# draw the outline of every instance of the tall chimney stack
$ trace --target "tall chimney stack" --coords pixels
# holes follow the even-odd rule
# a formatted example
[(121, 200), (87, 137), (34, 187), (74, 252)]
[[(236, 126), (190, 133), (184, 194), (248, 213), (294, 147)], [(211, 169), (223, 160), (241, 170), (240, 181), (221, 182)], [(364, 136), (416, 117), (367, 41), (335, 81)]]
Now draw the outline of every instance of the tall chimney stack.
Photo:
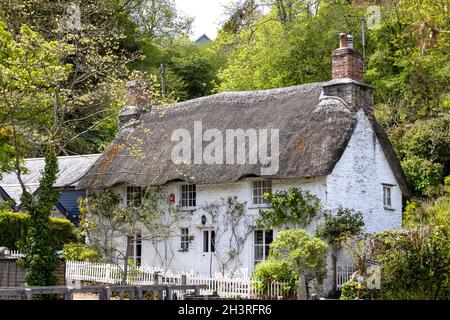
[(135, 79), (127, 82), (126, 85), (126, 105), (122, 109), (119, 116), (119, 126), (122, 127), (125, 125), (130, 125), (135, 123), (140, 120), (141, 115), (151, 110), (151, 89), (149, 85), (142, 79), (142, 75), (140, 72), (136, 72)]
[(332, 79), (349, 78), (358, 81), (362, 81), (363, 77), (363, 63), (361, 54), (353, 50), (353, 36), (342, 33), (339, 36), (340, 44), (340, 48), (333, 51), (332, 58)]

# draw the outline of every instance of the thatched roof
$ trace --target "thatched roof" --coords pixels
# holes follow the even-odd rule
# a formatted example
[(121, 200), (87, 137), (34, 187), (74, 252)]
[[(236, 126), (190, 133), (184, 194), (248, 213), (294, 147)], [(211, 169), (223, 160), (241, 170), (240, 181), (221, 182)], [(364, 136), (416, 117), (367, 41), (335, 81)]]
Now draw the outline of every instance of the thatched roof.
[[(172, 181), (187, 180), (200, 184), (232, 182), (248, 176), (259, 176), (261, 164), (229, 165), (175, 165), (171, 160), (171, 151), (176, 142), (171, 142), (171, 135), (174, 130), (181, 128), (188, 129), (193, 137), (193, 122), (202, 120), (203, 130), (216, 128), (225, 133), (225, 129), (279, 129), (280, 148), (279, 169), (278, 173), (268, 178), (280, 179), (285, 178), (302, 178), (324, 176), (330, 174), (346, 148), (357, 121), (352, 113), (339, 98), (321, 97), (323, 82), (304, 85), (272, 90), (222, 93), (176, 104), (144, 114), (141, 118), (141, 124), (122, 128), (114, 141), (79, 182), (78, 189), (101, 189), (120, 184), (127, 184), (144, 186), (163, 185)], [(377, 122), (373, 119), (373, 125), (379, 140), (404, 193), (409, 193), (398, 161), (386, 135)]]

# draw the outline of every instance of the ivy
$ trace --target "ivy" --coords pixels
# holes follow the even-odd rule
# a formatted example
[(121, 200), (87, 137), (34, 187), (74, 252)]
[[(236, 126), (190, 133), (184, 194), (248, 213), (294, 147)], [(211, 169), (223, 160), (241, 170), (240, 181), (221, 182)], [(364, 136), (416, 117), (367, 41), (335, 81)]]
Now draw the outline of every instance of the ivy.
[(259, 210), (259, 216), (256, 222), (257, 226), (260, 227), (269, 229), (287, 227), (303, 228), (310, 224), (312, 220), (317, 214), (321, 212), (321, 207), (320, 200), (314, 195), (305, 190), (295, 187), (291, 187), (286, 191), (281, 191), (271, 194), (268, 193), (264, 194), (264, 198), (269, 204), (269, 208)]

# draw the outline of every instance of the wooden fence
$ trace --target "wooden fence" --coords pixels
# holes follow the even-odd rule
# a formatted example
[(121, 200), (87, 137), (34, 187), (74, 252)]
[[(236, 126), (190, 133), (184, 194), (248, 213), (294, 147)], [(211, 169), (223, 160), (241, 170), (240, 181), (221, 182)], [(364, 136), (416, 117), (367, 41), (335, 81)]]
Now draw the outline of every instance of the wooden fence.
[[(17, 263), (17, 258), (12, 258), (11, 259), (9, 255), (5, 260), (4, 258), (0, 259), (0, 287), (17, 287), (21, 286), (25, 284), (25, 270), (22, 266)], [(65, 274), (66, 268), (65, 264), (62, 260), (58, 266), (54, 273), (53, 273), (57, 280), (59, 285), (65, 285)]]
[[(127, 285), (202, 285), (201, 295), (210, 295), (215, 293), (224, 298), (238, 298), (249, 299), (256, 298), (277, 299), (280, 297), (295, 296), (295, 289), (288, 286), (287, 284), (275, 282), (271, 283), (263, 290), (258, 288), (258, 281), (251, 278), (232, 278), (220, 275), (211, 276), (188, 273), (184, 274), (162, 273), (153, 268), (142, 267), (128, 269)], [(116, 265), (103, 263), (94, 263), (75, 261), (66, 261), (66, 283), (84, 281), (112, 284), (117, 284), (121, 283), (122, 275), (121, 269)]]

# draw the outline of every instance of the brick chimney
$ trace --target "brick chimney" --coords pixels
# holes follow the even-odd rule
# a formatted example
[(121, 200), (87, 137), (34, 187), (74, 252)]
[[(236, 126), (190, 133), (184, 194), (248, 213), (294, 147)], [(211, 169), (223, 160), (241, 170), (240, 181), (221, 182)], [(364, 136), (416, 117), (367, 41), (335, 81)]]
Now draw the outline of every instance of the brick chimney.
[(365, 110), (369, 117), (373, 117), (373, 87), (362, 82), (363, 76), (363, 62), (361, 54), (353, 50), (353, 37), (342, 32), (339, 36), (340, 47), (333, 52), (332, 57), (332, 79), (324, 84), (323, 87), (321, 99), (340, 99), (345, 105), (349, 111), (356, 112), (361, 108)]
[(122, 109), (119, 116), (119, 124), (120, 128), (126, 125), (132, 125), (137, 123), (140, 119), (141, 115), (151, 110), (151, 89), (149, 85), (142, 79), (142, 75), (140, 72), (136, 72), (135, 80), (128, 81), (126, 84), (126, 104)]
[(363, 63), (361, 54), (353, 50), (353, 36), (342, 33), (339, 36), (340, 43), (340, 47), (333, 52), (332, 57), (332, 79), (349, 78), (358, 81), (362, 81), (363, 77)]

